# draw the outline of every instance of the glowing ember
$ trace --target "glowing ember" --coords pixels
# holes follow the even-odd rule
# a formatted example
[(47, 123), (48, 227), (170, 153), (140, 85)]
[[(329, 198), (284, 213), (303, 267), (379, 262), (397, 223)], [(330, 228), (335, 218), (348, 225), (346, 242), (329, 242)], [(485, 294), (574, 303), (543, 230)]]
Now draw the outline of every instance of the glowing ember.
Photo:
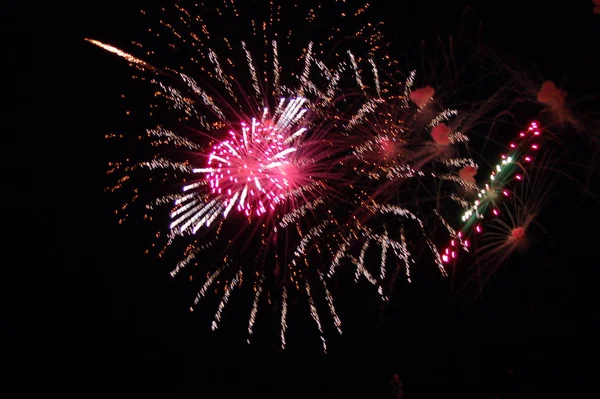
[(470, 184), (475, 184), (476, 182), (475, 178), (474, 177), (477, 173), (477, 168), (473, 166), (464, 166), (459, 172), (459, 177), (463, 180)]
[(525, 228), (523, 227), (517, 227), (511, 230), (511, 232), (510, 239), (514, 241), (520, 241), (524, 239), (525, 237)]
[(557, 88), (555, 84), (550, 81), (545, 81), (542, 85), (537, 95), (538, 101), (549, 106), (550, 107), (555, 110), (562, 108), (564, 104), (567, 93)]
[(435, 91), (431, 86), (427, 86), (422, 88), (416, 89), (411, 92), (409, 97), (412, 102), (419, 107), (423, 107), (427, 106), (432, 99)]
[(436, 144), (443, 146), (446, 146), (450, 144), (450, 136), (451, 130), (448, 126), (443, 123), (441, 123), (432, 128), (431, 135)]

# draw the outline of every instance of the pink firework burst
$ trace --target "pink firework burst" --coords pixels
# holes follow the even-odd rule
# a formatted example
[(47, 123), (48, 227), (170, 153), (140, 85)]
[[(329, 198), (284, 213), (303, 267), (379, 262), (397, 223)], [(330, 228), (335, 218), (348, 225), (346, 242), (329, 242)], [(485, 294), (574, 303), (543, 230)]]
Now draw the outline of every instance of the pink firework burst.
[(208, 158), (207, 167), (193, 170), (197, 173), (203, 173), (214, 198), (224, 206), (223, 217), (227, 216), (234, 208), (248, 216), (254, 213), (258, 216), (265, 214), (269, 210), (274, 210), (292, 189), (297, 188), (295, 183), (296, 167), (293, 163), (291, 157), (297, 150), (295, 143), (308, 129), (297, 124), (307, 110), (302, 107), (306, 100), (302, 96), (286, 102), (285, 98), (281, 99), (272, 118), (268, 118), (269, 113), (266, 107), (260, 121), (253, 117), (251, 123), (241, 122), (239, 131), (229, 130), (229, 138), (214, 145)]

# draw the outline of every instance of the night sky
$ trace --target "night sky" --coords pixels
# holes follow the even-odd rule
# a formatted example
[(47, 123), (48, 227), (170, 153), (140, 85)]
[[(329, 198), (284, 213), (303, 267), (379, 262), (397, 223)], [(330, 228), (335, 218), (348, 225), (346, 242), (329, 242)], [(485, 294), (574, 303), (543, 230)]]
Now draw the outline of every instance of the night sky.
[[(290, 351), (277, 353), (272, 331), (257, 329), (257, 344), (246, 346), (244, 330), (247, 314), (228, 307), (230, 319), (216, 334), (210, 330), (210, 318), (218, 301), (210, 299), (194, 313), (189, 313), (190, 286), (183, 280), (169, 277), (170, 264), (142, 256), (152, 230), (134, 219), (129, 225), (119, 226), (113, 212), (117, 199), (104, 193), (108, 149), (103, 136), (110, 132), (127, 132), (136, 122), (125, 118), (119, 96), (133, 88), (127, 63), (83, 41), (86, 36), (125, 46), (134, 33), (144, 29), (137, 12), (142, 1), (98, 2), (69, 7), (51, 4), (42, 9), (7, 9), (2, 20), (3, 38), (9, 45), (4, 57), (12, 71), (4, 77), (3, 110), (17, 121), (4, 127), (5, 223), (4, 292), (7, 308), (5, 322), (10, 398), (32, 394), (65, 397), (192, 397), (333, 398), (352, 397), (389, 398), (389, 380), (396, 371), (405, 383), (406, 398), (487, 398), (499, 393), (501, 398), (573, 397), (582, 375), (577, 366), (592, 324), (579, 317), (589, 315), (583, 280), (592, 281), (589, 272), (597, 263), (597, 233), (592, 220), (598, 217), (595, 200), (582, 194), (579, 186), (561, 183), (541, 218), (548, 235), (540, 237), (525, 256), (507, 266), (490, 285), (484, 305), (450, 305), (447, 284), (414, 284), (378, 321), (374, 302), (361, 300), (361, 289), (338, 298), (348, 319), (342, 339), (332, 339), (330, 354), (322, 356), (309, 315), (298, 312), (290, 328)], [(481, 25), (483, 40), (494, 50), (508, 53), (541, 75), (560, 84), (575, 98), (598, 95), (600, 89), (598, 47), (600, 16), (592, 14), (592, 2), (446, 2), (441, 6), (412, 1), (371, 3), (393, 34), (392, 40), (407, 48), (455, 34), (462, 28)], [(589, 153), (580, 143), (569, 149)]]

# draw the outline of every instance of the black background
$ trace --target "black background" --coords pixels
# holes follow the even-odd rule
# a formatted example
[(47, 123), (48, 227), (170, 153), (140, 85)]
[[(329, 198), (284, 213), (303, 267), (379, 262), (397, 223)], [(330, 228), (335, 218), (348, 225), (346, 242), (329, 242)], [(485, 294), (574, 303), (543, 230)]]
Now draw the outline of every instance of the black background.
[[(7, 314), (5, 321), (9, 398), (38, 394), (86, 397), (164, 396), (169, 397), (386, 397), (391, 373), (398, 372), (405, 383), (406, 397), (491, 397), (498, 392), (507, 397), (573, 397), (584, 373), (578, 366), (586, 338), (592, 337), (590, 315), (594, 314), (584, 279), (594, 285), (588, 273), (595, 264), (595, 202), (567, 184), (558, 191), (543, 218), (550, 238), (521, 262), (500, 274), (484, 306), (459, 313), (451, 322), (447, 317), (447, 293), (442, 286), (413, 289), (379, 330), (355, 319), (327, 357), (320, 354), (317, 342), (302, 338), (303, 331), (314, 328), (297, 326), (291, 333), (292, 349), (277, 355), (266, 339), (248, 348), (241, 333), (225, 328), (214, 334), (202, 312), (189, 313), (181, 282), (168, 277), (165, 265), (142, 256), (145, 245), (141, 223), (118, 227), (112, 212), (113, 200), (104, 194), (105, 134), (126, 127), (118, 97), (130, 87), (129, 73), (121, 61), (82, 41), (84, 37), (117, 38), (126, 44), (129, 34), (146, 27), (136, 25), (138, 2), (94, 2), (77, 5), (22, 5), (3, 10), (4, 61), (10, 67), (4, 78), (2, 107), (7, 117), (4, 133), (4, 196), (6, 252), (3, 266)], [(484, 40), (499, 51), (508, 51), (526, 65), (534, 64), (546, 78), (564, 83), (570, 96), (584, 97), (599, 92), (597, 45), (600, 17), (593, 15), (591, 3), (507, 2), (471, 2), (482, 23)], [(437, 6), (415, 1), (375, 3), (371, 4), (396, 32), (394, 40), (407, 44), (454, 35), (469, 4), (450, 2)], [(348, 299), (347, 307), (367, 312), (359, 298)]]

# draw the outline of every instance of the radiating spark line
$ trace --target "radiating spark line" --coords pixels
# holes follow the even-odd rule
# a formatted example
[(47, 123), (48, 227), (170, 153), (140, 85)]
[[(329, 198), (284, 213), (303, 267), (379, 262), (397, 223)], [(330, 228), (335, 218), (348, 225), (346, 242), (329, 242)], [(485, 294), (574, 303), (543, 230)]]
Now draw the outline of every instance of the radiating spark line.
[(336, 329), (339, 334), (342, 335), (342, 323), (338, 315), (334, 304), (333, 297), (330, 291), (327, 286), (327, 284), (323, 275), (319, 270), (318, 275), (321, 282), (322, 282), (325, 293), (326, 298), (331, 314), (333, 318)]
[(216, 314), (214, 319), (212, 323), (212, 329), (213, 331), (217, 330), (222, 317), (222, 313), (226, 305), (228, 304), (231, 293), (239, 283), (242, 276), (242, 269), (240, 269), (230, 283), (227, 288), (220, 303)]
[(255, 322), (258, 311), (258, 305), (261, 293), (262, 293), (264, 281), (264, 276), (262, 273), (255, 289), (255, 294), (254, 298), (251, 312), (249, 320), (248, 331), (248, 336), (247, 343), (250, 344), (250, 338), (252, 335)]
[[(195, 298), (193, 304), (194, 306), (198, 304), (201, 299), (205, 296), (209, 288), (225, 269), (225, 268), (229, 266), (228, 262), (225, 262), (221, 267), (211, 274), (198, 293)], [(192, 306), (189, 310), (193, 310)]]
[(327, 353), (327, 346), (317, 309), (315, 305), (313, 297), (311, 293), (310, 283), (305, 278), (305, 287), (307, 295), (310, 308), (311, 316), (315, 322), (317, 326), (320, 336), (324, 353)]
[(284, 350), (286, 346), (286, 339), (285, 335), (287, 330), (287, 311), (288, 301), (287, 292), (287, 288), (284, 284), (282, 294), (282, 308), (281, 312), (280, 331), (281, 349)]

